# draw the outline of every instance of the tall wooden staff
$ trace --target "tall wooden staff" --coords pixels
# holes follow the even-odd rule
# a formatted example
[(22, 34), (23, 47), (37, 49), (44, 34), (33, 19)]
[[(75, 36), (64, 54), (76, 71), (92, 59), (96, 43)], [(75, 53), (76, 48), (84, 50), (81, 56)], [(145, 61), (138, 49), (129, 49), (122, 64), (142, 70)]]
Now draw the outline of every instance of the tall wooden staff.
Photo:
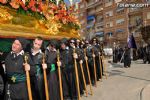
[(94, 73), (95, 83), (96, 88), (97, 86), (97, 78), (96, 71), (96, 67), (95, 58), (94, 49), (92, 49), (93, 62), (94, 69)]
[[(48, 86), (47, 82), (47, 78), (46, 69), (43, 69), (44, 80), (45, 90), (46, 96), (46, 100), (50, 100), (49, 97)], [(43, 58), (42, 61), (44, 65), (45, 63), (45, 54), (43, 52)]]
[(60, 93), (61, 100), (63, 100), (63, 96), (62, 85), (62, 80), (61, 76), (60, 63), (60, 53), (58, 48), (57, 53), (57, 61), (58, 71), (59, 81)]
[(86, 65), (86, 69), (87, 69), (88, 76), (90, 87), (90, 91), (92, 96), (93, 95), (92, 88), (91, 79), (89, 69), (88, 63), (87, 59), (88, 61), (86, 54), (86, 49), (84, 49), (84, 53)]
[[(75, 68), (75, 75), (76, 75), (76, 88), (77, 88), (77, 92), (78, 92), (78, 100), (80, 100), (80, 88), (79, 88), (79, 77), (78, 77), (77, 62), (76, 62), (76, 58), (74, 57), (74, 65), (75, 65), (74, 68)], [(75, 54), (75, 49), (73, 49), (73, 54)], [(74, 55), (73, 56), (74, 56)]]
[[(29, 100), (32, 100), (32, 96), (31, 87), (30, 80), (29, 71), (26, 71), (26, 75), (27, 85), (28, 94)], [(28, 59), (28, 57), (25, 53), (24, 57), (25, 63), (28, 64), (28, 61), (27, 63)]]
[(102, 61), (104, 70), (105, 73), (104, 73), (107, 80), (106, 68), (104, 61), (104, 58), (103, 53), (101, 57)]
[(100, 69), (101, 81), (102, 79), (102, 65), (100, 53), (99, 51), (99, 61)]
[(81, 59), (80, 64), (80, 66), (83, 79), (85, 91), (86, 93), (86, 97), (88, 94), (86, 86), (85, 75), (84, 77), (83, 65), (82, 66), (83, 61)]

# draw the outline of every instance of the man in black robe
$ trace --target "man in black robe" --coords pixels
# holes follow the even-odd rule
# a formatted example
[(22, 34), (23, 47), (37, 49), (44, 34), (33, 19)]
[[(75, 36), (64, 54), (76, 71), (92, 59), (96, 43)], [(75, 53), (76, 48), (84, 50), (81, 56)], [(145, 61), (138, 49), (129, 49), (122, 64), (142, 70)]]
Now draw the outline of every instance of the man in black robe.
[[(5, 60), (6, 73), (7, 77), (6, 89), (5, 94), (6, 92), (5, 97), (6, 97), (5, 100), (28, 100), (28, 96), (26, 80), (26, 76), (25, 71), (29, 71), (31, 76), (35, 74), (35, 70), (33, 66), (33, 63), (29, 55), (27, 54), (25, 54), (24, 50), (25, 50), (27, 43), (28, 43), (26, 39), (20, 37), (15, 39), (12, 45), (12, 50), (7, 56)], [(28, 59), (27, 58), (27, 63), (24, 62), (24, 56), (26, 55)]]
[[(80, 62), (82, 64), (82, 67), (85, 67), (83, 66), (84, 53), (83, 53), (83, 50), (81, 49), (81, 45), (80, 44), (81, 44), (81, 41), (79, 39), (75, 39), (75, 43), (76, 45), (75, 46), (76, 46), (76, 52), (78, 56), (78, 59), (77, 58), (78, 76), (79, 76), (80, 93), (82, 95), (84, 94), (84, 90), (86, 89), (84, 88), (83, 76), (82, 76), (81, 68), (80, 67), (81, 65), (80, 65)], [(83, 68), (84, 69), (84, 68)], [(83, 74), (84, 74), (84, 73)]]
[(71, 62), (72, 58), (70, 58), (71, 56), (70, 57), (71, 53), (70, 55), (68, 44), (67, 46), (68, 42), (67, 39), (63, 38), (60, 42), (60, 55), (62, 64), (61, 68), (62, 74), (62, 80), (63, 94), (65, 100), (71, 99), (72, 97), (72, 91), (70, 87), (70, 81), (68, 77), (70, 75), (67, 75), (71, 72), (69, 66), (69, 65), (72, 61)]
[(96, 84), (95, 83), (94, 70), (94, 66), (92, 65), (94, 65), (93, 61), (93, 57), (92, 50), (93, 46), (90, 44), (88, 40), (85, 41), (86, 55), (88, 59), (88, 63), (89, 69), (91, 80), (92, 85)]
[(42, 63), (43, 56), (42, 49), (41, 49), (43, 45), (43, 39), (40, 37), (36, 37), (34, 40), (32, 45), (33, 45), (31, 49), (30, 54), (36, 69), (36, 72), (35, 77), (34, 75), (31, 79), (31, 83), (32, 83), (31, 85), (33, 93), (32, 92), (33, 96), (33, 100), (43, 100), (45, 99), (44, 90), (44, 85), (43, 74), (42, 65), (43, 61)]
[(0, 98), (3, 100), (4, 98), (4, 89), (5, 91), (4, 87), (6, 82), (6, 76), (4, 70), (5, 67), (2, 65), (4, 65), (4, 61), (8, 53), (6, 52), (0, 52), (0, 79), (1, 77), (0, 81), (0, 85), (1, 83), (0, 88), (1, 92), (0, 93)]
[(95, 58), (96, 68), (97, 80), (101, 79), (101, 76), (102, 78), (100, 71), (101, 73), (100, 68), (99, 56), (100, 50), (100, 46), (98, 44), (98, 40), (95, 38), (93, 38), (92, 41), (92, 46), (93, 48), (92, 49), (94, 50)]
[(57, 64), (57, 52), (56, 48), (57, 44), (57, 40), (50, 40), (50, 41), (47, 48), (45, 52), (46, 58), (47, 67), (47, 71), (48, 75), (47, 74), (48, 84), (48, 88), (49, 92), (50, 100), (60, 100), (59, 83), (58, 75)]
[(148, 64), (150, 64), (150, 42), (147, 46), (147, 59), (148, 57), (147, 61), (148, 59)]
[(131, 61), (130, 48), (126, 47), (125, 46), (124, 53), (124, 66), (125, 68), (130, 67), (131, 67)]

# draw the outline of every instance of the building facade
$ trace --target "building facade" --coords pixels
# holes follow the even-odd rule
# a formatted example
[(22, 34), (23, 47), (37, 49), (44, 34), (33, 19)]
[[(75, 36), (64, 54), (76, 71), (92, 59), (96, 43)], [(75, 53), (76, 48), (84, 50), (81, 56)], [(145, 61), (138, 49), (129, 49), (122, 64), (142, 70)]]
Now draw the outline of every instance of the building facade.
[[(141, 27), (144, 26), (150, 25), (150, 5), (149, 6), (139, 7), (121, 7), (118, 5), (123, 4), (135, 4), (135, 0), (82, 0), (79, 4), (79, 19), (81, 23), (81, 28), (80, 32), (81, 36), (82, 36), (89, 39), (96, 36), (99, 40), (104, 42), (107, 45), (105, 46), (112, 47), (114, 43), (115, 44), (123, 44), (123, 46), (127, 44), (127, 39), (129, 34), (133, 33), (134, 37), (139, 46), (143, 42), (141, 34)], [(136, 0), (136, 3), (143, 4), (150, 4), (150, 1), (150, 0)]]

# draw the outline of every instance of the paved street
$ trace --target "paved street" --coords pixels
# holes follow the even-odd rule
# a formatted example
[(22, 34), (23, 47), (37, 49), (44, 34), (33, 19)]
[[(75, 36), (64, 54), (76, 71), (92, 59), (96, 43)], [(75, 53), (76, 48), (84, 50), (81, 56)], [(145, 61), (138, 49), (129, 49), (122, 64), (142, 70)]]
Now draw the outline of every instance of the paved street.
[[(150, 84), (150, 64), (142, 64), (142, 61), (140, 60), (136, 61), (133, 61), (131, 65), (131, 68), (123, 68), (123, 64), (114, 64), (106, 63), (107, 67), (108, 77), (108, 79), (103, 78), (102, 82), (99, 81), (97, 87), (93, 87), (93, 91), (94, 95), (93, 96), (89, 95), (87, 96), (89, 97), (82, 96), (81, 100), (140, 100), (141, 96), (139, 95), (143, 94), (141, 92), (143, 88), (149, 84)], [(89, 91), (89, 87), (88, 85), (88, 89)]]

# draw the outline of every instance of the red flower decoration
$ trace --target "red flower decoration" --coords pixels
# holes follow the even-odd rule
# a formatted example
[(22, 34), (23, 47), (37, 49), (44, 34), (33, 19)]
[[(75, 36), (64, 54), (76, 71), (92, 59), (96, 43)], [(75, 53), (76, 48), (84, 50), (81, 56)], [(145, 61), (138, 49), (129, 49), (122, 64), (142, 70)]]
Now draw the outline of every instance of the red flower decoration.
[(21, 6), (19, 4), (20, 0), (11, 0), (10, 4), (13, 8), (17, 9)]
[(5, 4), (7, 3), (7, 0), (0, 0), (0, 3)]
[(25, 10), (27, 10), (27, 6), (26, 8), (25, 5), (22, 0), (20, 2), (21, 7)]

